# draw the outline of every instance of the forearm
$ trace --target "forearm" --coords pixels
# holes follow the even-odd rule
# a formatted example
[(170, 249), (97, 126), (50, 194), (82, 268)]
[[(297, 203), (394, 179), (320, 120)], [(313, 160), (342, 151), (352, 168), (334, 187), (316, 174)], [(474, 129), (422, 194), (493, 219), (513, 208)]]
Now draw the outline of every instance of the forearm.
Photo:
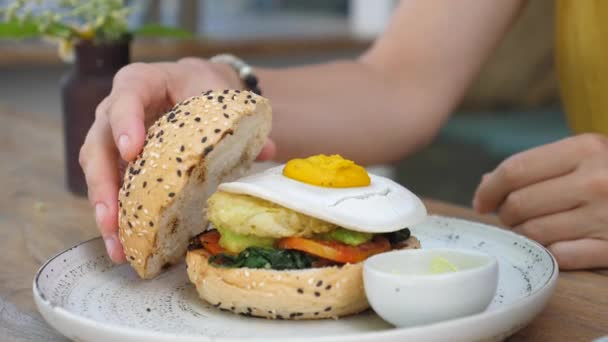
[(506, 31), (522, 4), (522, 0), (508, 0), (497, 3), (474, 0), (452, 1), (410, 1), (402, 1), (386, 32), (360, 59), (352, 61), (341, 61), (319, 65), (282, 69), (258, 69), (264, 93), (272, 102), (274, 113), (272, 138), (277, 142), (279, 159), (318, 153), (339, 153), (365, 164), (391, 161), (402, 158), (430, 141), (453, 109), (489, 54)]
[[(278, 158), (282, 160), (292, 157), (320, 153), (339, 153), (365, 164), (391, 161), (403, 156), (429, 141), (433, 137), (446, 113), (429, 113), (430, 108), (423, 106), (416, 106), (417, 100), (425, 94), (416, 94), (418, 90), (404, 91), (372, 69), (357, 61), (340, 61), (327, 64), (278, 70), (263, 69), (259, 71), (265, 93), (272, 101), (274, 116), (272, 137), (278, 145)], [(403, 94), (413, 97), (410, 102), (403, 98)]]

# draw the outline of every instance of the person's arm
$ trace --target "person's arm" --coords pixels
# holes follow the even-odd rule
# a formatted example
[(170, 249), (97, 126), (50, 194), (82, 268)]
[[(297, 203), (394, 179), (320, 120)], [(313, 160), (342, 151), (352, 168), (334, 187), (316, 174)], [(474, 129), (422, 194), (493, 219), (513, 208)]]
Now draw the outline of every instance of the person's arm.
[[(270, 98), (275, 115), (272, 136), (278, 147), (278, 158), (285, 159), (289, 156), (339, 152), (364, 164), (396, 160), (431, 140), (522, 6), (524, 0), (405, 0), (398, 6), (387, 30), (371, 49), (355, 61), (342, 61), (298, 68), (258, 70), (264, 95)], [(115, 77), (111, 93), (97, 108), (95, 121), (81, 150), (80, 161), (87, 180), (90, 201), (95, 209), (96, 220), (112, 261), (125, 261), (117, 234), (117, 194), (120, 181), (119, 160), (131, 161), (140, 153), (144, 142), (146, 124), (177, 102), (208, 89), (237, 88), (241, 86), (236, 74), (226, 66), (199, 59), (188, 58), (174, 63), (134, 63), (120, 70)], [(273, 145), (268, 144), (262, 158), (274, 157)]]
[(258, 70), (264, 92), (271, 100), (275, 114), (272, 136), (278, 147), (278, 156), (282, 161), (291, 157), (321, 153), (341, 153), (364, 164), (393, 161), (401, 158), (430, 142), (478, 72), (483, 63), (505, 33), (525, 2), (518, 0), (485, 1), (475, 0), (446, 1), (442, 0), (409, 1), (400, 2), (386, 31), (366, 53), (355, 61), (340, 61), (326, 64), (284, 69), (264, 69)]

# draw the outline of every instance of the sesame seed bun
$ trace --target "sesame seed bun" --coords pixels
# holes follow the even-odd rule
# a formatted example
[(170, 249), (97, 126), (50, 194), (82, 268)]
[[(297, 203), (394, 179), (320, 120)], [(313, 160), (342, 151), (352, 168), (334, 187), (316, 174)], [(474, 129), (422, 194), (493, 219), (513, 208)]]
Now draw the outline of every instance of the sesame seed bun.
[(190, 238), (206, 229), (205, 202), (220, 182), (236, 179), (250, 166), (261, 150), (271, 129), (271, 108), (268, 100), (249, 91), (225, 90), (207, 92), (179, 103), (155, 122), (148, 130), (143, 151), (136, 160), (128, 165), (123, 184), (119, 192), (119, 237), (128, 260), (142, 278), (151, 278), (157, 275), (165, 265), (177, 263), (183, 259)]
[[(362, 263), (298, 270), (279, 271), (275, 270), (242, 268), (223, 268), (210, 265), (208, 261), (209, 255), (204, 249), (195, 249), (187, 253), (186, 261), (189, 279), (194, 283), (201, 298), (220, 309), (244, 315), (275, 319), (286, 319), (303, 320), (333, 318), (359, 313), (369, 308), (363, 285)], [(414, 236), (399, 245), (404, 249), (420, 248), (420, 243)]]

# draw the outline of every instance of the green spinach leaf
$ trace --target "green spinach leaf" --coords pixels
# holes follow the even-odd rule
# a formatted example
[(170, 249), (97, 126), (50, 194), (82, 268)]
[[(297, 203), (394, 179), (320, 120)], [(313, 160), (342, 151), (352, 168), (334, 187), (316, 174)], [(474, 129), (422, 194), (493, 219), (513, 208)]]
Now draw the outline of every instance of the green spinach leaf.
[(213, 256), (209, 259), (209, 263), (216, 267), (237, 268), (241, 267), (252, 268), (261, 268), (278, 270), (301, 269), (312, 268), (313, 258), (307, 254), (299, 251), (262, 247), (249, 247), (235, 256), (222, 253)]
[(398, 231), (383, 234), (389, 241), (392, 245), (399, 243), (408, 239), (411, 235), (409, 228), (405, 228)]

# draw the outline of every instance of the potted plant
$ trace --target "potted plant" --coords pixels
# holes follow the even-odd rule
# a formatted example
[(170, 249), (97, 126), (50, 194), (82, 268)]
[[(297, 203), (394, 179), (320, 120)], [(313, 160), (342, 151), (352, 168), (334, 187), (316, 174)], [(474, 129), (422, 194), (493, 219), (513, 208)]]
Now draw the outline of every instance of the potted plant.
[(61, 90), (63, 113), (66, 175), (69, 190), (76, 194), (86, 195), (86, 184), (82, 171), (78, 163), (79, 150), (95, 117), (95, 109), (102, 99), (110, 93), (114, 73), (130, 62), (130, 46), (134, 36), (187, 38), (191, 36), (189, 32), (180, 29), (164, 27), (154, 24), (142, 26), (134, 30), (129, 28), (128, 18), (134, 8), (125, 5), (124, 0), (62, 0), (52, 1), (30, 0), (16, 0), (0, 11), (0, 38), (7, 39), (41, 38), (54, 41), (58, 46), (58, 54), (63, 60), (73, 65), (61, 81)]

